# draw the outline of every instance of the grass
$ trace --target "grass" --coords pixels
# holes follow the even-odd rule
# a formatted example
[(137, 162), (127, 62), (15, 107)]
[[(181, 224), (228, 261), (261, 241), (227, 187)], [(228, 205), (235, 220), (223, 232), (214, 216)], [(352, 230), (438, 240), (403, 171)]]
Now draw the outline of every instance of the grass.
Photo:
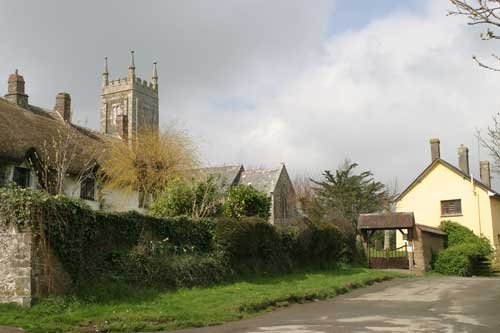
[(31, 308), (27, 309), (12, 305), (0, 305), (0, 325), (23, 327), (27, 332), (60, 332), (143, 331), (166, 330), (213, 325), (257, 315), (278, 306), (284, 306), (293, 303), (336, 296), (349, 290), (392, 278), (406, 276), (398, 272), (370, 270), (363, 268), (344, 268), (332, 270), (298, 273), (277, 277), (259, 278), (206, 288), (181, 289), (176, 291), (140, 290), (109, 286), (104, 286), (92, 291), (93, 295), (77, 296), (51, 297), (40, 301)]

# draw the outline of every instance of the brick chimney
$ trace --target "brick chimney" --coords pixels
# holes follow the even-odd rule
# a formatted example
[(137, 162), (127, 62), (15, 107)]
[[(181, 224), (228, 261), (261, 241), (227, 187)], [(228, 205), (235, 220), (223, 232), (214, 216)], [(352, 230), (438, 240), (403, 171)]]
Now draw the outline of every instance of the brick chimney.
[(491, 187), (491, 182), (490, 165), (489, 161), (480, 161), (480, 176), (481, 182), (485, 185), (489, 187)]
[(431, 156), (431, 161), (433, 162), (435, 160), (440, 158), (440, 140), (437, 138), (432, 138), (431, 140), (430, 138)]
[(67, 93), (60, 93), (56, 95), (56, 100), (55, 111), (60, 115), (63, 120), (67, 122), (71, 122), (71, 98), (69, 94)]
[(469, 163), (468, 148), (462, 144), (461, 144), (458, 149), (458, 157), (459, 167), (465, 174), (470, 175), (469, 168)]
[(118, 114), (116, 117), (116, 126), (117, 132), (120, 137), (124, 142), (128, 142), (128, 116), (123, 114)]
[(23, 76), (19, 75), (17, 68), (15, 73), (10, 75), (8, 79), (8, 92), (5, 96), (6, 99), (11, 102), (24, 108), (28, 108), (28, 95), (25, 94), (25, 82)]

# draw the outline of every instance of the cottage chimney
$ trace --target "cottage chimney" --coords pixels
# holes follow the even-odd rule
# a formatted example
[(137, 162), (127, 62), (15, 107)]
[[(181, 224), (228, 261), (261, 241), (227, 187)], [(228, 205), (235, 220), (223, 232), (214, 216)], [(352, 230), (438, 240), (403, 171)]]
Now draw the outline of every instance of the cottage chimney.
[(470, 175), (469, 168), (469, 163), (468, 148), (462, 144), (462, 145), (459, 146), (458, 151), (458, 157), (459, 167), (465, 174)]
[(490, 165), (489, 161), (480, 161), (480, 178), (482, 183), (487, 186), (491, 188), (491, 182)]
[(440, 140), (437, 138), (432, 138), (431, 140), (430, 138), (431, 156), (431, 160), (432, 162), (440, 158)]
[(25, 94), (25, 82), (23, 76), (19, 75), (17, 68), (14, 74), (11, 74), (8, 79), (8, 92), (5, 96), (6, 99), (11, 102), (24, 108), (28, 108), (28, 95)]
[(69, 94), (67, 93), (60, 93), (56, 95), (56, 100), (55, 111), (67, 122), (71, 122), (71, 98)]

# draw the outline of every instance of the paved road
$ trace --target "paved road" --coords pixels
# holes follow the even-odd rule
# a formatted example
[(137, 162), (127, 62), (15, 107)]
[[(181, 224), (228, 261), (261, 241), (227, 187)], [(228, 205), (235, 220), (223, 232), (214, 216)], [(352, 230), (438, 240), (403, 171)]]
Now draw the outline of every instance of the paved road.
[(175, 331), (177, 333), (314, 333), (347, 332), (449, 332), (457, 333), (470, 332), (500, 332), (500, 278), (463, 278), (445, 277), (443, 278), (423, 278), (388, 281), (329, 300), (293, 306), (263, 315), (257, 318), (206, 328)]

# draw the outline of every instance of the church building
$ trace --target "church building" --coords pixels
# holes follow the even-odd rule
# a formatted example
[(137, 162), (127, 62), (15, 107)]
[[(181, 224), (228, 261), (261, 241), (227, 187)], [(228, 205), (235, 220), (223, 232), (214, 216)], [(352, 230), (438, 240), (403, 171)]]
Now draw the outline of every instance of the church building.
[[(65, 148), (68, 156), (72, 156), (64, 183), (64, 193), (69, 196), (82, 199), (93, 208), (114, 211), (143, 210), (144, 198), (137, 193), (126, 193), (122, 191), (106, 191), (98, 187), (94, 175), (105, 152), (105, 144), (118, 140), (131, 143), (140, 131), (159, 127), (159, 90), (157, 64), (153, 63), (151, 81), (144, 80), (136, 75), (134, 53), (132, 50), (127, 76), (111, 79), (107, 57), (102, 75), (100, 113), (100, 131), (95, 131), (72, 123), (73, 110), (71, 106), (71, 96), (67, 93), (57, 93), (54, 109), (48, 109), (31, 104), (25, 88), (25, 79), (16, 71), (8, 77), (8, 91), (4, 98), (0, 98), (0, 186), (13, 182), (22, 187), (39, 188), (47, 188), (41, 161), (48, 155), (55, 162), (55, 151), (47, 151), (47, 147), (60, 147), (53, 141), (65, 133), (71, 137), (71, 145)], [(240, 184), (251, 185), (268, 195), (271, 200), (270, 223), (285, 223), (297, 215), (295, 191), (285, 166), (268, 170), (245, 170), (242, 165), (234, 167), (203, 168), (199, 170), (208, 173), (220, 173), (226, 178), (228, 186)]]

